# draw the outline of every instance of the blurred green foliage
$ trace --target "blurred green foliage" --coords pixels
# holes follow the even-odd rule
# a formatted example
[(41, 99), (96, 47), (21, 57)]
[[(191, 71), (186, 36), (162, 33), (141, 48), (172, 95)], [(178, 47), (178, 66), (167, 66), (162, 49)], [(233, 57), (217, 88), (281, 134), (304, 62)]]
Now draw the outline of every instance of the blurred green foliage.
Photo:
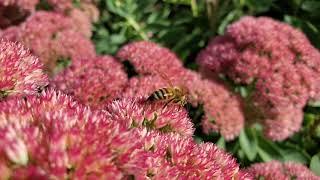
[[(196, 64), (194, 60), (199, 50), (207, 44), (211, 37), (224, 33), (225, 29), (229, 24), (246, 15), (261, 16), (268, 16), (290, 24), (304, 31), (314, 45), (320, 49), (320, 0), (263, 0), (97, 0), (101, 15), (100, 19), (94, 26), (94, 34), (92, 39), (95, 43), (97, 52), (101, 54), (114, 54), (123, 45), (131, 41), (138, 40), (150, 40), (161, 44), (173, 50), (183, 61), (186, 67), (193, 69), (197, 68)], [(306, 107), (304, 124), (302, 130), (286, 141), (280, 142), (273, 142), (264, 138), (262, 134), (262, 128), (258, 125), (244, 129), (238, 138), (231, 142), (226, 142), (219, 134), (206, 135), (202, 134), (200, 130), (196, 130), (195, 141), (210, 141), (225, 149), (237, 157), (239, 163), (244, 167), (256, 162), (263, 162), (275, 159), (283, 161), (296, 161), (305, 164), (311, 168), (316, 174), (320, 175), (320, 103), (314, 103)], [(196, 123), (196, 127), (199, 127), (199, 119), (201, 115), (201, 108), (191, 109), (190, 113)], [(235, 89), (245, 96), (247, 90), (246, 87), (238, 87)]]

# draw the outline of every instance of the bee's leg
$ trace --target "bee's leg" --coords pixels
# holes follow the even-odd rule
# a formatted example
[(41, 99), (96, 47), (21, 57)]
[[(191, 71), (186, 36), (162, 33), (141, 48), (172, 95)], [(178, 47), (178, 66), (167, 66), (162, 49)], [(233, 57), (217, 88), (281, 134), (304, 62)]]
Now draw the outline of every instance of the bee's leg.
[(174, 98), (173, 98), (169, 100), (165, 103), (165, 104), (162, 109), (163, 109), (170, 103), (174, 101)]

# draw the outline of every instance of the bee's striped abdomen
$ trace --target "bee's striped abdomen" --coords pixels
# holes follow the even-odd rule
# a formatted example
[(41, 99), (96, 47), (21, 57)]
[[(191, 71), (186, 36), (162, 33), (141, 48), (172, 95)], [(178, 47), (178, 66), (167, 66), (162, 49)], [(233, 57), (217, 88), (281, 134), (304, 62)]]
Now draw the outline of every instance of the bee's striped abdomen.
[(173, 93), (172, 92), (169, 88), (163, 88), (159, 89), (153, 92), (149, 98), (147, 99), (150, 100), (163, 100), (167, 99), (172, 98)]

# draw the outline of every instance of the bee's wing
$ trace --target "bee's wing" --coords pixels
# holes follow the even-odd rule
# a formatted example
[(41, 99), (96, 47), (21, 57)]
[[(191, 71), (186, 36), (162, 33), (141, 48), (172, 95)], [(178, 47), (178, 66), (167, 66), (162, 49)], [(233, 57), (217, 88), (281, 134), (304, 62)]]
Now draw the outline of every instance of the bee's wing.
[(164, 80), (168, 83), (171, 88), (174, 87), (171, 80), (167, 75), (167, 74), (164, 73), (159, 71), (160, 70), (155, 69), (155, 70), (157, 74), (158, 75)]

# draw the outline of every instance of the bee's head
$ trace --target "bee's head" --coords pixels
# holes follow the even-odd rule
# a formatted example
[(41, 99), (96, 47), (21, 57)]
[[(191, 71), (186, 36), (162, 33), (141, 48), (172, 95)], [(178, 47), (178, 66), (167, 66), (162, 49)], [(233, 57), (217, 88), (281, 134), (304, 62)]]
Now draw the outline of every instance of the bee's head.
[(180, 104), (182, 105), (180, 106), (185, 106), (186, 105), (188, 100), (187, 95), (183, 95), (181, 98)]

